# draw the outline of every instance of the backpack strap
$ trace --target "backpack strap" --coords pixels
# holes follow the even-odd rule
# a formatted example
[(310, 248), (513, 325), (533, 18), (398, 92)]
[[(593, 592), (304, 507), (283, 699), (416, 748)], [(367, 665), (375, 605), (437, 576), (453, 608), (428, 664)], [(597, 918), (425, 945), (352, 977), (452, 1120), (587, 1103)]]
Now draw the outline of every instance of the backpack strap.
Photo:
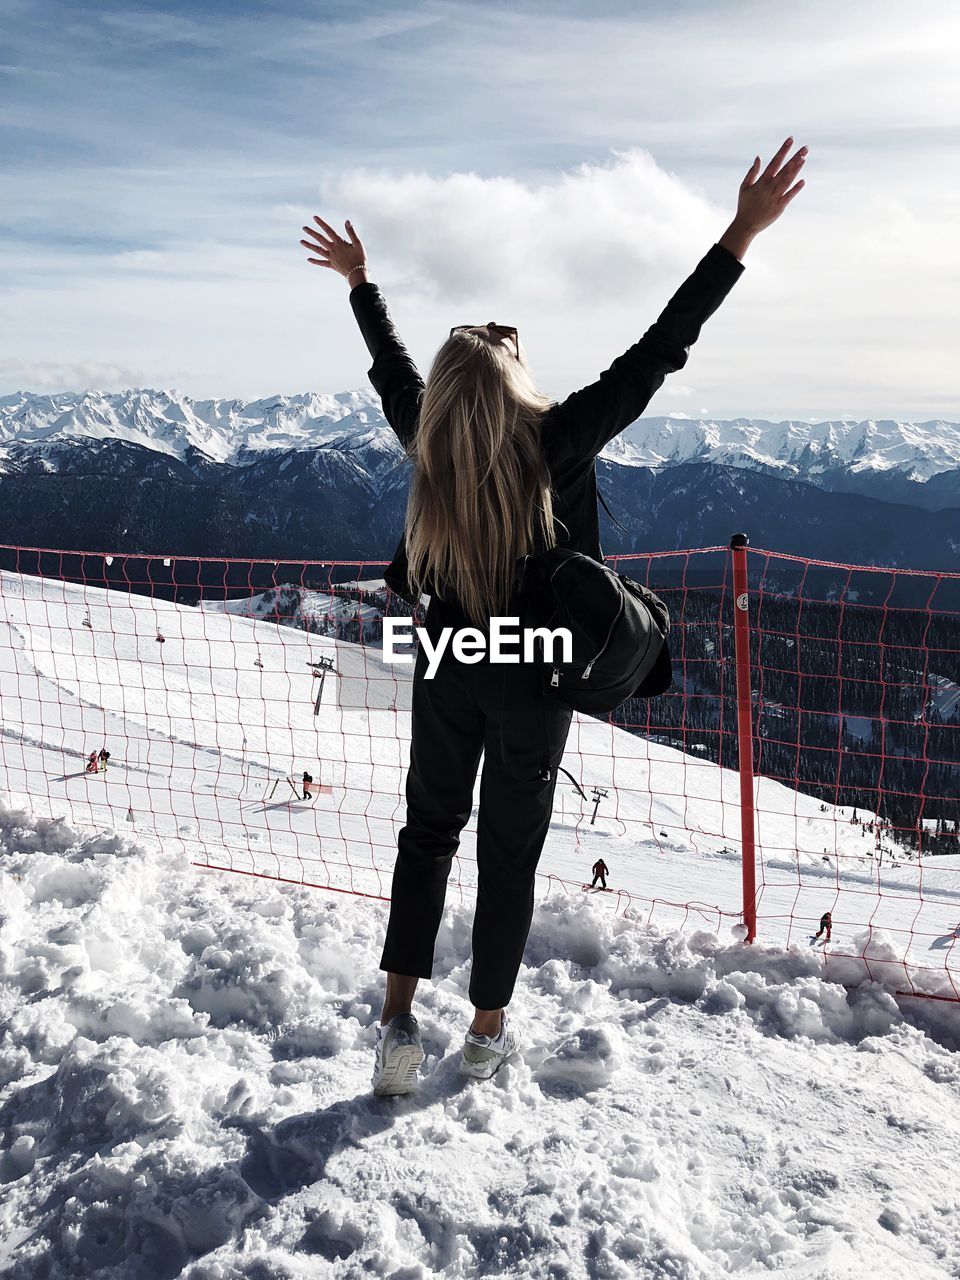
[(580, 785), (570, 772), (565, 768), (561, 766), (558, 766), (558, 772), (564, 773), (570, 780), (577, 792), (584, 801), (588, 800)]

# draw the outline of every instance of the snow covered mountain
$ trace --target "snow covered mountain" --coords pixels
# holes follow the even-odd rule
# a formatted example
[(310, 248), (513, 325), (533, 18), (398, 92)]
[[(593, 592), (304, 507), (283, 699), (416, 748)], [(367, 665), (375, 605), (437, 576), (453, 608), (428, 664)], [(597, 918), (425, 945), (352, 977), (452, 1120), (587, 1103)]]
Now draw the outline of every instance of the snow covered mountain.
[(214, 463), (237, 463), (263, 451), (317, 448), (337, 438), (364, 434), (371, 425), (386, 429), (378, 398), (372, 390), (327, 394), (307, 393), (295, 396), (276, 396), (251, 402), (217, 399), (197, 402), (176, 391), (137, 389), (111, 394), (92, 392), (37, 395), (22, 392), (0, 398), (0, 465), (13, 447), (21, 453), (76, 441), (123, 440), (183, 461), (195, 450)]
[(606, 455), (621, 462), (654, 467), (696, 461), (774, 470), (791, 479), (810, 480), (836, 471), (896, 473), (920, 485), (941, 472), (960, 469), (960, 424), (935, 421), (914, 424), (887, 420), (805, 422), (797, 421), (771, 422), (741, 418), (730, 421), (708, 421), (672, 416), (640, 419), (606, 448)]
[[(123, 440), (186, 461), (195, 450), (214, 463), (243, 463), (256, 453), (279, 450), (313, 449), (346, 439), (397, 454), (376, 393), (369, 388), (333, 394), (279, 395), (249, 402), (220, 399), (197, 401), (173, 390), (134, 389), (109, 395), (97, 391), (43, 395), (20, 392), (0, 398), (0, 461), (15, 447), (21, 452), (71, 441)], [(896, 474), (918, 485), (941, 473), (960, 470), (960, 424), (936, 420), (920, 423), (886, 420), (805, 422), (800, 420), (777, 422), (742, 418), (726, 421), (695, 419), (675, 414), (640, 418), (603, 451), (612, 462), (658, 468), (692, 461), (775, 471), (785, 478), (811, 481), (835, 472)]]
[[(403, 451), (386, 422), (373, 389), (240, 400), (195, 400), (175, 391), (140, 389), (116, 393), (15, 394), (0, 398), (0, 542), (77, 548), (106, 547), (145, 552), (380, 558), (391, 554), (401, 527), (408, 475)], [(697, 420), (676, 415), (639, 418), (601, 454), (601, 485), (626, 535), (602, 518), (603, 544), (607, 552), (717, 544), (742, 527), (756, 544), (776, 550), (903, 566), (960, 570), (960, 423), (874, 421), (786, 422)]]

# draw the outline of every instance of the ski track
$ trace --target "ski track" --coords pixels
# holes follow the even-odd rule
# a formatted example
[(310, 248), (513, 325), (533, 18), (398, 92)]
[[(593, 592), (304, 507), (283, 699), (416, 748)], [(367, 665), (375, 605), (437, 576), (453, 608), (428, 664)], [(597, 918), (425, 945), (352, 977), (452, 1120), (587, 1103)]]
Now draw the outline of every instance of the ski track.
[[(1, 781), (9, 792), (90, 831), (116, 826), (187, 851), (196, 862), (380, 896), (388, 896), (398, 831), (404, 819), (403, 774), (408, 745), (410, 666), (384, 666), (377, 652), (218, 610), (199, 610), (141, 597), (2, 573), (0, 611), (17, 643), (0, 651)], [(725, 929), (735, 922), (741, 900), (738, 781), (731, 771), (576, 715), (563, 764), (588, 793), (585, 801), (562, 776), (543, 858), (540, 893), (554, 876), (576, 893), (600, 852), (611, 865), (609, 909), (664, 923)], [(898, 988), (952, 995), (959, 991), (960, 858), (878, 866), (861, 827), (849, 826), (849, 810), (820, 812), (817, 800), (759, 778), (759, 936), (787, 943), (810, 938), (824, 909), (835, 915), (833, 953), (852, 954), (864, 930), (883, 942), (883, 956), (872, 972)], [(475, 822), (471, 818), (451, 880), (451, 901), (467, 902), (475, 884)], [(307, 806), (292, 805), (272, 783), (307, 768), (332, 791)], [(109, 776), (69, 776), (69, 764), (105, 740), (112, 752)], [(313, 717), (314, 683), (307, 662), (334, 655), (340, 675), (327, 677), (320, 717)], [(593, 826), (593, 785), (610, 791)]]

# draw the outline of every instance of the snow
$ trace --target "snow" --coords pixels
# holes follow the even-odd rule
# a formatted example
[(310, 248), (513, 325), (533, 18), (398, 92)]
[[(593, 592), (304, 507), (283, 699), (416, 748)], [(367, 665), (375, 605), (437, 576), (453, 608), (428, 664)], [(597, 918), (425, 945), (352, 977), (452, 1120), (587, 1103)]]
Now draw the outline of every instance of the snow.
[(941, 472), (960, 467), (960, 424), (937, 421), (914, 423), (885, 420), (804, 422), (739, 419), (728, 421), (697, 420), (672, 416), (640, 418), (605, 449), (604, 455), (621, 463), (655, 467), (682, 462), (702, 461), (734, 466), (767, 468), (788, 478), (808, 478), (837, 467), (852, 472), (896, 472), (920, 483)]
[(960, 703), (960, 686), (943, 676), (929, 672), (927, 678), (931, 691), (931, 706), (945, 719), (949, 719), (956, 714)]
[[(195, 401), (177, 391), (142, 388), (108, 394), (97, 391), (48, 395), (21, 393), (0, 398), (0, 459), (12, 444), (32, 446), (49, 458), (50, 448), (85, 439), (122, 439), (181, 459), (191, 447), (216, 462), (248, 463), (264, 450), (309, 449), (324, 445), (362, 451), (368, 469), (394, 468), (400, 455), (393, 433), (386, 424), (377, 394), (368, 388), (333, 394), (279, 395), (249, 402), (221, 399)], [(710, 420), (674, 414), (641, 418), (607, 446), (602, 455), (623, 464), (654, 467), (692, 461), (707, 461), (734, 466), (767, 468), (788, 477), (811, 478), (837, 467), (855, 472), (894, 472), (920, 483), (943, 471), (960, 468), (960, 424), (936, 420), (918, 423), (889, 420), (769, 421), (756, 419)]]
[(859, 739), (861, 743), (869, 743), (873, 740), (874, 722), (870, 717), (864, 717), (849, 715), (843, 715), (843, 731), (852, 737)]
[[(475, 821), (466, 830), (438, 942), (433, 983), (422, 983), (417, 1006), (427, 1055), (417, 1096), (377, 1102), (368, 1091), (383, 976), (378, 971), (409, 739), (409, 668), (380, 664), (376, 652), (238, 614), (3, 573), (0, 577), (0, 1229), (0, 1275), (204, 1280), (315, 1276), (705, 1277), (774, 1274), (790, 1277), (947, 1276), (960, 1269), (960, 1191), (953, 1167), (960, 1133), (960, 1006), (894, 995), (897, 990), (953, 991), (960, 915), (959, 859), (877, 860), (848, 813), (758, 778), (760, 941), (740, 942), (737, 776), (702, 759), (576, 716), (564, 762), (588, 793), (585, 801), (564, 780), (541, 865), (533, 924), (512, 1012), (524, 1038), (520, 1054), (490, 1083), (463, 1080), (455, 1068), (467, 1017)], [(310, 805), (269, 789), (306, 765), (329, 790)], [(582, 875), (600, 853), (611, 868), (612, 893), (581, 893)], [(113, 752), (108, 775), (83, 775), (84, 753), (105, 740)], [(317, 717), (311, 661), (333, 659)], [(823, 909), (836, 920), (829, 948), (808, 944)], [(609, 789), (593, 826), (592, 787)]]
[[(0, 583), (0, 787), (88, 830), (117, 827), (188, 852), (195, 862), (387, 897), (403, 807), (412, 664), (382, 662), (379, 646), (360, 647), (246, 615), (251, 601), (233, 601), (229, 609), (186, 607), (147, 597), (2, 572)], [(562, 762), (587, 798), (563, 776), (540, 868), (545, 884), (552, 877), (578, 892), (587, 870), (601, 854), (614, 871), (612, 909), (632, 908), (660, 925), (729, 928), (741, 908), (739, 777), (693, 752), (689, 754), (577, 714)], [(960, 919), (960, 858), (908, 859), (885, 839), (881, 860), (867, 810), (821, 810), (819, 801), (762, 776), (756, 780), (760, 936), (785, 943), (808, 940), (824, 910), (832, 910), (836, 927), (830, 965), (859, 950), (854, 940), (868, 924), (886, 949), (870, 970), (898, 988), (948, 995), (960, 992), (960, 946), (946, 945)], [(475, 884), (475, 814), (468, 823), (451, 883), (462, 900)], [(313, 803), (294, 804), (286, 778), (308, 769), (325, 790)], [(85, 756), (105, 743), (112, 752), (109, 777), (84, 774)], [(317, 715), (315, 663), (330, 660)], [(608, 790), (594, 820), (593, 787)]]
[(248, 402), (218, 399), (195, 401), (175, 390), (133, 389), (108, 395), (97, 391), (48, 395), (22, 393), (0, 399), (0, 449), (13, 443), (46, 447), (79, 439), (95, 440), (120, 439), (181, 459), (193, 448), (215, 462), (251, 461), (263, 450), (314, 448), (344, 437), (344, 433), (360, 433), (367, 444), (394, 437), (385, 423), (377, 396), (370, 388), (334, 394), (307, 393)]
[(342, 588), (347, 589), (373, 593), (386, 590), (387, 586), (385, 579), (381, 578), (370, 578), (347, 581), (339, 584)]
[(418, 1095), (377, 1101), (369, 1093), (386, 906), (367, 899), (196, 871), (181, 852), (109, 832), (89, 834), (3, 806), (0, 810), (0, 1012), (6, 1029), (0, 1048), (0, 1271), (18, 1277), (265, 1278), (321, 1276), (714, 1277), (730, 1274), (839, 1278), (909, 1273), (918, 1280), (954, 1274), (960, 1262), (960, 1195), (953, 1167), (960, 1134), (960, 1067), (955, 1049), (960, 1023), (927, 1001), (904, 1013), (886, 989), (867, 981), (851, 991), (824, 979), (823, 957), (807, 948), (745, 947), (707, 932), (665, 933), (605, 910), (599, 898), (555, 890), (539, 898), (512, 1014), (523, 1035), (521, 1051), (492, 1082), (467, 1081), (455, 1070), (468, 1007), (470, 904), (450, 906), (438, 942), (434, 983), (422, 983), (417, 1008), (427, 1054)]
[[(380, 619), (382, 611), (373, 606), (361, 604), (355, 599), (309, 589), (294, 585), (281, 585), (246, 598), (223, 601), (203, 601), (203, 610), (227, 612), (240, 617), (271, 617), (282, 625), (300, 625), (304, 622), (324, 623), (339, 620), (359, 619), (361, 623)], [(339, 584), (345, 590), (356, 589), (356, 583)], [(365, 585), (364, 590), (375, 589)]]

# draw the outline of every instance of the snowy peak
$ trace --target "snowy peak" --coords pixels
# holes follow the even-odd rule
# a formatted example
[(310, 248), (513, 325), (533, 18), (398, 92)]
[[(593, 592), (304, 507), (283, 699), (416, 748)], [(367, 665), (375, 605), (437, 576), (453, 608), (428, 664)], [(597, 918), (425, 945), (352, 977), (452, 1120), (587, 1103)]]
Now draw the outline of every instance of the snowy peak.
[(36, 395), (21, 393), (0, 398), (0, 454), (15, 446), (20, 448), (77, 441), (122, 440), (183, 460), (193, 449), (216, 463), (251, 461), (249, 455), (271, 450), (308, 449), (320, 447), (337, 437), (374, 430), (393, 437), (384, 422), (377, 395), (371, 390), (329, 394), (306, 393), (294, 396), (276, 396), (249, 402), (222, 399), (195, 401), (179, 392), (139, 389), (110, 394), (95, 392)]
[(814, 480), (829, 472), (868, 473), (894, 473), (920, 484), (941, 472), (960, 469), (960, 424), (937, 421), (914, 423), (885, 420), (804, 422), (800, 420), (777, 422), (740, 418), (729, 421), (698, 420), (672, 415), (639, 419), (605, 449), (604, 456), (621, 463), (658, 468), (685, 462), (698, 461), (775, 471), (788, 478)]
[[(371, 388), (331, 394), (277, 395), (252, 401), (233, 399), (192, 400), (178, 391), (141, 388), (110, 394), (95, 392), (36, 395), (23, 392), (0, 398), (0, 459), (12, 449), (41, 452), (49, 459), (55, 446), (72, 441), (122, 440), (186, 461), (195, 450), (212, 462), (247, 465), (264, 452), (335, 447), (355, 455), (376, 478), (394, 468), (402, 453), (382, 413), (379, 398)], [(960, 424), (938, 421), (915, 423), (886, 420), (808, 422), (793, 419), (776, 423), (755, 419), (709, 420), (673, 415), (640, 418), (605, 448), (604, 457), (621, 464), (659, 468), (691, 462), (706, 462), (761, 470), (814, 483), (834, 474), (887, 476), (922, 484), (940, 473), (960, 470)]]

